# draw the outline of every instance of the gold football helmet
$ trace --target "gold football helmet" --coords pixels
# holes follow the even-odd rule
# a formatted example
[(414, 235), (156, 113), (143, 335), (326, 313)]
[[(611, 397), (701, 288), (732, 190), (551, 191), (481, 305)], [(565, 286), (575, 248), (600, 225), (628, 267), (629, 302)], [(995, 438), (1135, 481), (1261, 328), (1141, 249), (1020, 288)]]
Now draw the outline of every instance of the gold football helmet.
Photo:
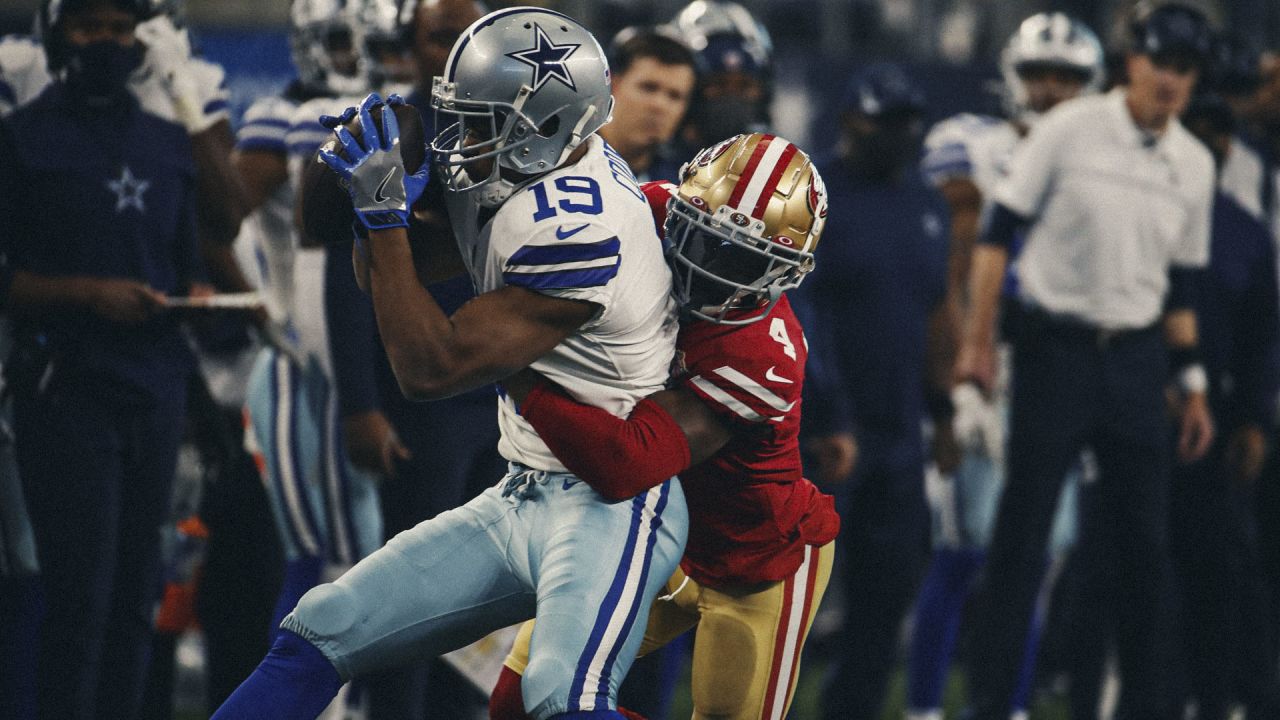
[(673, 293), (682, 307), (696, 317), (721, 324), (747, 324), (765, 317), (784, 292), (797, 287), (814, 265), (814, 252), (827, 217), (826, 187), (809, 157), (789, 141), (768, 133), (741, 134), (701, 151), (680, 170), (680, 183), (669, 203), (665, 230), (668, 258), (675, 276)]

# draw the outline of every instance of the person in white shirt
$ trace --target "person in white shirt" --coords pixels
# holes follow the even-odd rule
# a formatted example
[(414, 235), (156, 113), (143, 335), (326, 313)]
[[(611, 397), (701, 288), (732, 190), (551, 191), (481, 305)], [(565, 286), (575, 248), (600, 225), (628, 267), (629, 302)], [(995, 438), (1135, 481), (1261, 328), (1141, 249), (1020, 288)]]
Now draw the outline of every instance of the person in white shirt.
[(1210, 152), (1177, 122), (1211, 50), (1211, 32), (1202, 13), (1170, 3), (1136, 20), (1126, 62), (1130, 83), (1105, 95), (1070, 100), (1046, 114), (1015, 153), (1008, 176), (996, 187), (989, 225), (974, 253), (970, 277), (970, 305), (955, 377), (990, 391), (995, 379), (996, 304), (1013, 238), (1023, 227), (1028, 231), (1019, 262), (1021, 318), (1013, 343), (1013, 382), (1006, 479), (972, 627), (971, 708), (974, 718), (1005, 720), (1044, 568), (1045, 545), (1064, 475), (1084, 444), (1094, 448), (1100, 476), (1082, 498), (1079, 553), (1082, 585), (1081, 611), (1105, 628), (1104, 618), (1115, 618), (1123, 688), (1122, 711), (1129, 718), (1171, 718), (1164, 678), (1165, 592), (1169, 567), (1166, 531), (1171, 451), (1166, 389), (1171, 360), (1183, 387), (1177, 455), (1184, 462), (1203, 456), (1212, 439), (1204, 370), (1196, 361), (1196, 323), (1190, 302), (1195, 271), (1206, 266), (1215, 172)]

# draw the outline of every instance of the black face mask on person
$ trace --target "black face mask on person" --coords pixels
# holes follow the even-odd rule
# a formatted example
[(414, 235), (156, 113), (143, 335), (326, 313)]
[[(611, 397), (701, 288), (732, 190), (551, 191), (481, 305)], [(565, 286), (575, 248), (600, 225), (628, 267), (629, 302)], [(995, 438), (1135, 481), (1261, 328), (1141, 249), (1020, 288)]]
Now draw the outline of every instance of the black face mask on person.
[(898, 176), (905, 168), (916, 160), (919, 153), (923, 126), (921, 119), (915, 115), (894, 115), (847, 131), (846, 142), (859, 169), (866, 177), (877, 180), (887, 180)]
[(704, 99), (692, 104), (690, 111), (690, 121), (697, 129), (702, 145), (709, 145), (745, 133), (760, 129), (765, 124), (761, 102), (734, 96), (724, 96), (715, 98)]
[(111, 102), (123, 96), (130, 76), (141, 65), (145, 52), (144, 46), (138, 43), (126, 46), (114, 41), (106, 40), (83, 45), (72, 45), (67, 48), (66, 79), (67, 87), (76, 95), (96, 102)]

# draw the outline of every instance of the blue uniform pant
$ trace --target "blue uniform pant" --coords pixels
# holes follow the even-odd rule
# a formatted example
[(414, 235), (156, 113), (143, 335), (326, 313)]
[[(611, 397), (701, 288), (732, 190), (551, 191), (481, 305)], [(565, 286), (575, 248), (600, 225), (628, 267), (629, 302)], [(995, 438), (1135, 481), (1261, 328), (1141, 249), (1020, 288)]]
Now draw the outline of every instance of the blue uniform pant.
[(629, 501), (609, 503), (571, 474), (531, 471), (515, 465), (504, 481), (466, 504), (401, 533), (338, 580), (311, 590), (281, 625), (318, 647), (345, 680), (419, 657), (431, 657), (462, 647), (490, 632), (538, 615), (523, 689), (526, 706), (536, 720), (559, 713), (612, 708), (618, 688), (639, 647), (651, 602), (682, 556), (689, 520), (679, 482), (673, 479)]
[(1225, 450), (1232, 429), (1221, 426), (1215, 447), (1203, 461), (1175, 469), (1172, 505), (1172, 549), (1180, 600), (1181, 682), (1177, 696), (1195, 699), (1198, 719), (1226, 720), (1236, 699), (1245, 705), (1250, 717), (1280, 717), (1280, 683), (1276, 658), (1270, 651), (1275, 629), (1269, 621), (1267, 591), (1264, 586), (1255, 487), (1236, 480), (1228, 464)]
[(930, 521), (924, 490), (924, 472), (918, 428), (878, 430), (864, 428), (859, 434), (861, 456), (849, 488), (841, 494), (841, 544), (836, 550), (846, 603), (842, 631), (838, 640), (837, 655), (822, 696), (826, 719), (851, 720), (879, 717), (890, 673), (896, 661), (900, 628), (928, 560)]
[(971, 692), (976, 718), (1006, 720), (1022, 660), (1022, 650), (1042, 581), (1046, 546), (1064, 477), (1084, 446), (1093, 447), (1100, 475), (1081, 503), (1080, 528), (1076, 549), (1081, 585), (1079, 616), (1094, 619), (1094, 633), (1102, 618), (1114, 617), (1122, 678), (1122, 705), (1128, 718), (1167, 718), (1167, 592), (1170, 577), (1167, 538), (1169, 483), (1169, 425), (1164, 389), (1167, 373), (1166, 347), (1158, 327), (1108, 337), (1092, 329), (1039, 316), (1029, 317), (1016, 338), (1006, 483), (971, 625)]
[(157, 392), (150, 401), (114, 399), (97, 384), (82, 388), (58, 383), (33, 397), (18, 396), (15, 408), (18, 461), (35, 535), (45, 599), (45, 614), (36, 658), (38, 717), (61, 720), (134, 717), (141, 698), (150, 649), (153, 607), (159, 592), (161, 526), (167, 517), (177, 452), (184, 428), (185, 378), (173, 378), (167, 392)]

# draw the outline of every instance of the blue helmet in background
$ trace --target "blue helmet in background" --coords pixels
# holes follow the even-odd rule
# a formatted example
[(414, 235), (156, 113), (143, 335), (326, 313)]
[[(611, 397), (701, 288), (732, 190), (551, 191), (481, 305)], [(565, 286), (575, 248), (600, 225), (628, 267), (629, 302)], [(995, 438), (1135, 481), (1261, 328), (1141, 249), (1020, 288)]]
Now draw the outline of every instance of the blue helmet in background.
[(894, 115), (924, 114), (928, 107), (924, 93), (898, 64), (882, 62), (867, 66), (856, 73), (847, 87), (842, 105), (843, 110), (856, 112), (869, 117), (878, 118)]
[(1145, 12), (1140, 11), (1131, 26), (1133, 39), (1132, 50), (1137, 53), (1158, 58), (1179, 58), (1193, 63), (1200, 68), (1205, 68), (1213, 56), (1214, 46), (1214, 35), (1207, 18), (1202, 12), (1190, 6), (1177, 3), (1168, 3)]
[(1241, 39), (1233, 37), (1220, 37), (1215, 44), (1213, 60), (1209, 75), (1209, 83), (1216, 92), (1229, 96), (1250, 95), (1262, 85), (1261, 54), (1258, 48)]

